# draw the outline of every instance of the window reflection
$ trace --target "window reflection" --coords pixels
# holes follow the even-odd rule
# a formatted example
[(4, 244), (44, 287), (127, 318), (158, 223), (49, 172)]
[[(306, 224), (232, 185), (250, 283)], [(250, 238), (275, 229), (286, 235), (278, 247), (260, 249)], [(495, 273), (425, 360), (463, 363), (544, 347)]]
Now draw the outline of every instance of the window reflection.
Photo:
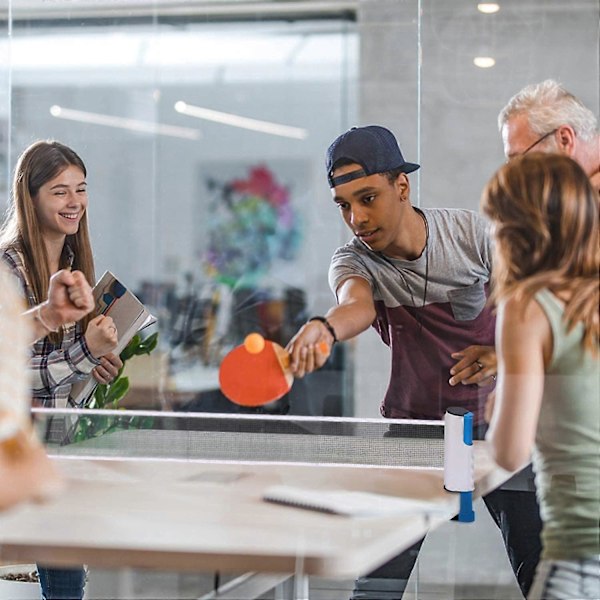
[[(60, 19), (36, 20), (22, 7), (13, 6), (12, 35), (0, 39), (0, 52), (11, 55), (11, 162), (33, 138), (55, 138), (71, 145), (84, 156), (90, 171), (90, 220), (99, 274), (108, 269), (137, 294), (159, 318), (160, 346), (150, 357), (136, 358), (127, 365), (132, 385), (124, 406), (226, 412), (240, 411), (219, 393), (218, 367), (224, 355), (253, 330), (283, 345), (309, 315), (322, 310), (315, 306), (315, 289), (330, 302), (326, 281), (327, 260), (334, 248), (345, 240), (341, 224), (321, 218), (330, 201), (321, 175), (323, 151), (331, 139), (356, 119), (355, 88), (358, 64), (358, 38), (354, 21), (342, 18), (225, 22), (169, 21), (148, 10), (147, 17), (128, 18), (105, 11), (102, 19), (62, 15)], [(330, 368), (295, 386), (291, 394), (263, 410), (279, 414), (352, 414), (343, 348), (332, 357)], [(324, 210), (311, 209), (317, 202)]]
[[(5, 18), (0, 31), (0, 188), (7, 198), (9, 174), (20, 151), (35, 138), (57, 138), (76, 148), (90, 166), (90, 214), (98, 271), (111, 270), (145, 299), (160, 318), (162, 357), (150, 371), (141, 368), (140, 381), (194, 401), (197, 386), (216, 389), (214, 363), (253, 326), (285, 342), (307, 315), (322, 314), (333, 301), (326, 276), (330, 255), (349, 238), (329, 197), (322, 167), (324, 150), (340, 132), (355, 124), (381, 123), (396, 132), (406, 156), (424, 166), (412, 181), (415, 204), (477, 209), (482, 185), (504, 159), (495, 118), (507, 99), (524, 85), (553, 76), (593, 107), (598, 107), (598, 5), (596, 0), (562, 3), (505, 1), (486, 13), (468, 0), (446, 3), (413, 0), (341, 2), (337, 13), (320, 2), (309, 3), (313, 14), (278, 15), (293, 3), (265, 2), (253, 14), (243, 14), (238, 2), (222, 1), (220, 16), (191, 1), (177, 14), (167, 11), (169, 2), (139, 2), (129, 11), (107, 0), (65, 2), (11, 1), (10, 35), (6, 0), (0, 6)], [(389, 353), (374, 333), (366, 333), (330, 361), (344, 376), (336, 384), (334, 408), (315, 407), (298, 381), (298, 393), (308, 414), (329, 411), (375, 417), (388, 382)], [(249, 182), (262, 169), (271, 174), (275, 185), (287, 189), (295, 225), (267, 235), (284, 218), (259, 194), (255, 230), (242, 217), (245, 199), (238, 191), (226, 200), (222, 190), (233, 182)], [(240, 248), (231, 243), (220, 262), (208, 257), (231, 237), (223, 232), (236, 227), (260, 240), (242, 255), (242, 265), (269, 263), (269, 269), (231, 276), (218, 270), (225, 264), (233, 265)], [(287, 127), (298, 136), (277, 135), (224, 123), (222, 119)], [(473, 62), (476, 57), (493, 58), (495, 65), (480, 69)], [(289, 234), (289, 257), (276, 245)], [(566, 37), (571, 40), (567, 46), (555, 42)]]

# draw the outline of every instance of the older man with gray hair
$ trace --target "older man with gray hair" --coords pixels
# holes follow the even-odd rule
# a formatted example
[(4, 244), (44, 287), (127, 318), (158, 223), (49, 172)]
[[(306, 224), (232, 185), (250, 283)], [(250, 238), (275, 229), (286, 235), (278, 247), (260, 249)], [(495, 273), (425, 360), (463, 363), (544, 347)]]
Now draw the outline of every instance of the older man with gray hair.
[(550, 152), (564, 154), (577, 161), (588, 175), (593, 186), (600, 191), (600, 134), (597, 127), (597, 119), (593, 112), (577, 98), (556, 81), (549, 79), (539, 83), (526, 86), (511, 98), (499, 114), (498, 123), (503, 141), (505, 154), (508, 159), (531, 151)]

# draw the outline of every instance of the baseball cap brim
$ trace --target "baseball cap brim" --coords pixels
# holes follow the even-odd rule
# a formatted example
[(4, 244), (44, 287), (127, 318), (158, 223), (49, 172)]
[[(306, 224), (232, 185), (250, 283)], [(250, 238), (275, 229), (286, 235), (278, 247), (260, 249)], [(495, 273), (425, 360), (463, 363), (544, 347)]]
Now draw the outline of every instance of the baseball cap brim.
[[(376, 173), (367, 173), (364, 168), (362, 168), (357, 170), (335, 177), (331, 173), (328, 178), (330, 189), (357, 179), (365, 177)], [(408, 174), (420, 168), (420, 164), (404, 162), (402, 165), (390, 170), (398, 170), (401, 172)]]

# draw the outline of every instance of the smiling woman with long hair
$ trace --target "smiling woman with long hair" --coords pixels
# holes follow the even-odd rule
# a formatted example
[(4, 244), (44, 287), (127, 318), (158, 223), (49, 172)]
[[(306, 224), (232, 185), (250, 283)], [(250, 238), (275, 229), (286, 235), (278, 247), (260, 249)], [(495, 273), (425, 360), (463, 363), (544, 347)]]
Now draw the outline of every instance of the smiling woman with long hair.
[[(87, 314), (80, 321), (63, 325), (52, 319), (46, 303), (51, 279), (61, 270), (72, 269), (91, 284), (94, 280), (94, 267), (87, 222), (87, 194), (86, 169), (82, 160), (73, 150), (55, 141), (38, 141), (27, 148), (19, 158), (13, 179), (12, 200), (8, 217), (0, 233), (0, 260), (14, 276), (21, 293), (29, 307), (40, 306), (34, 313), (45, 335), (33, 344), (29, 366), (31, 376), (33, 406), (63, 407), (67, 405), (72, 384), (81, 377), (91, 374), (102, 384), (113, 380), (122, 364), (120, 359), (112, 353), (117, 343), (116, 329), (111, 318), (101, 315), (93, 318)], [(57, 569), (38, 566), (43, 599), (82, 598), (85, 577), (83, 568)]]
[(498, 305), (497, 336), (498, 380), (494, 398), (490, 398), (489, 412), (493, 411), (488, 436), (498, 465), (514, 471), (528, 462), (532, 451), (543, 524), (543, 551), (529, 599), (596, 599), (600, 597), (600, 484), (599, 293), (600, 256), (598, 196), (580, 165), (563, 155), (528, 154), (510, 161), (493, 176), (482, 195), (482, 208), (495, 225), (494, 296)]
[[(82, 160), (73, 150), (55, 141), (39, 141), (27, 148), (20, 157), (15, 170), (12, 198), (8, 217), (0, 233), (0, 258), (16, 277), (23, 295), (30, 307), (46, 301), (50, 277), (62, 268), (81, 271), (90, 284), (94, 284), (94, 265), (88, 230), (86, 169)], [(82, 376), (91, 372), (99, 382), (106, 383), (116, 376), (120, 361), (110, 353), (115, 348), (116, 334), (111, 318), (86, 316), (81, 321), (60, 327), (48, 321), (42, 311), (37, 315), (46, 326), (46, 336), (36, 342), (30, 366), (32, 372), (33, 406), (64, 407), (67, 403), (72, 383)]]

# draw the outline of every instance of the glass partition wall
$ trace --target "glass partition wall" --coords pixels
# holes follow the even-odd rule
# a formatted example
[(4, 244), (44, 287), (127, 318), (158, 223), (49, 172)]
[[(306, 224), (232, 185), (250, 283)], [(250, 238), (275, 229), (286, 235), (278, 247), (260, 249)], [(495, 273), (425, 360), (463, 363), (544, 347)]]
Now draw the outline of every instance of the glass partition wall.
[[(138, 3), (138, 10), (125, 10), (111, 2), (11, 3), (7, 22), (11, 31), (3, 36), (2, 47), (8, 58), (3, 90), (6, 133), (4, 170), (12, 169), (20, 152), (34, 140), (55, 138), (80, 153), (88, 169), (89, 217), (98, 278), (108, 269), (157, 316), (157, 325), (142, 335), (159, 331), (159, 346), (148, 356), (133, 358), (126, 367), (131, 389), (120, 405), (130, 408), (165, 408), (190, 411), (239, 412), (219, 391), (218, 368), (223, 356), (253, 331), (283, 345), (310, 314), (321, 313), (332, 299), (324, 276), (328, 256), (346, 238), (329, 197), (324, 175), (324, 150), (330, 140), (357, 120), (358, 39), (354, 14), (342, 8), (298, 14), (268, 9), (266, 14), (217, 10), (191, 6), (188, 14), (172, 14), (167, 3)], [(295, 386), (291, 394), (263, 410), (279, 414), (353, 415), (350, 361), (346, 348), (338, 347), (325, 371)]]
[(390, 354), (373, 330), (336, 347), (325, 369), (295, 383), (286, 397), (259, 409), (243, 409), (225, 399), (219, 390), (218, 367), (225, 354), (253, 331), (284, 345), (308, 316), (324, 313), (334, 300), (326, 279), (331, 253), (351, 237), (330, 198), (323, 167), (326, 147), (339, 133), (356, 124), (380, 123), (395, 131), (407, 160), (423, 164), (411, 178), (413, 204), (477, 209), (482, 186), (504, 158), (495, 118), (508, 98), (526, 84), (552, 77), (562, 82), (596, 112), (599, 104), (598, 7), (596, 0), (481, 3), (463, 0), (447, 3), (430, 0), (374, 0), (252, 3), (236, 1), (176, 3), (168, 0), (117, 3), (106, 0), (2, 0), (0, 34), (0, 166), (1, 206), (8, 200), (10, 174), (21, 151), (34, 140), (53, 138), (72, 146), (88, 165), (89, 211), (97, 278), (108, 269), (140, 298), (159, 320), (142, 335), (159, 332), (158, 346), (150, 355), (136, 356), (125, 365), (131, 388), (120, 404), (132, 408), (234, 413), (239, 411), (297, 415), (377, 417), (388, 379)]
[[(423, 165), (410, 178), (413, 205), (477, 210), (482, 187), (504, 159), (496, 116), (509, 98), (525, 85), (554, 77), (598, 113), (600, 102), (598, 0), (501, 0), (498, 4), (463, 0), (321, 0), (303, 1), (187, 0), (0, 0), (0, 209), (9, 202), (10, 178), (19, 154), (36, 139), (56, 139), (76, 149), (87, 165), (90, 221), (97, 279), (108, 269), (158, 318), (156, 324), (141, 333), (145, 340), (158, 331), (157, 348), (127, 360), (128, 392), (116, 402), (110, 396), (104, 406), (132, 411), (36, 411), (37, 432), (54, 455), (82, 452), (94, 457), (120, 452), (115, 440), (124, 440), (124, 459), (149, 445), (154, 459), (178, 451), (169, 428), (184, 450), (181, 459), (194, 459), (188, 450), (200, 439), (203, 451), (232, 450), (234, 460), (247, 458), (251, 443), (262, 458), (277, 460), (276, 452), (263, 444), (267, 432), (288, 460), (302, 460), (299, 445), (339, 463), (345, 454), (328, 444), (332, 436), (342, 443), (373, 437), (373, 454), (389, 459), (398, 431), (378, 414), (389, 379), (390, 352), (372, 329), (352, 341), (337, 344), (325, 368), (299, 381), (284, 398), (259, 408), (244, 408), (228, 401), (219, 390), (218, 368), (224, 356), (252, 331), (284, 345), (309, 316), (324, 314), (334, 300), (326, 279), (330, 256), (351, 237), (331, 199), (324, 171), (325, 149), (337, 135), (354, 125), (381, 124), (395, 131), (406, 160)], [(404, 598), (417, 598), (425, 585), (433, 597), (520, 598), (500, 537), (481, 503), (474, 529), (449, 523), (427, 538)], [(323, 597), (348, 597), (355, 582), (331, 587)], [(110, 570), (97, 597), (118, 597)], [(370, 454), (360, 445), (349, 453), (351, 463), (361, 463)], [(211, 443), (214, 431), (225, 433), (221, 447)], [(155, 592), (152, 573), (137, 574)], [(479, 595), (472, 594), (474, 564)], [(181, 578), (174, 597), (190, 582)], [(134, 585), (128, 571), (122, 588)], [(213, 590), (213, 577), (203, 586)]]

